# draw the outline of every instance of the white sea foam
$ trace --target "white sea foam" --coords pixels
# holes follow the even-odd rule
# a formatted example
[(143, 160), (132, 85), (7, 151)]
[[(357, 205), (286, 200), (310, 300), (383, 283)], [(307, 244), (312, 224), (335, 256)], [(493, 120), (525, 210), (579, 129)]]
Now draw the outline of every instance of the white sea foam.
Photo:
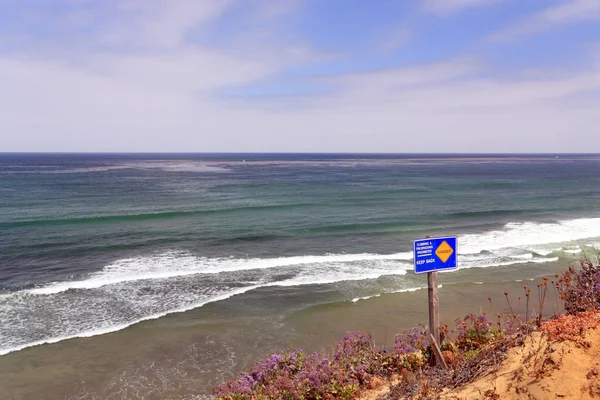
[(336, 273), (323, 276), (316, 275), (309, 275), (278, 282), (270, 283), (269, 286), (289, 286), (312, 285), (329, 284), (344, 281), (355, 281), (372, 279), (376, 279), (386, 275), (405, 275), (408, 271), (400, 269), (391, 269), (387, 270), (376, 270), (369, 273), (357, 274), (353, 274), (349, 272)]
[(184, 312), (196, 308), (200, 307), (209, 303), (224, 300), (257, 288), (260, 285), (255, 285), (237, 289), (221, 295), (183, 307), (167, 311), (149, 315), (145, 317), (136, 319), (129, 322), (102, 328), (91, 329), (68, 335), (51, 337), (44, 339), (21, 344), (11, 347), (0, 347), (0, 355), (3, 355), (30, 347), (47, 344), (57, 343), (66, 340), (76, 338), (83, 338), (96, 336), (114, 332), (124, 329), (132, 325), (145, 321), (160, 318), (169, 314)]
[(565, 253), (570, 254), (580, 254), (582, 251), (581, 247), (577, 246), (570, 246), (563, 249), (561, 250)]
[(141, 162), (128, 164), (122, 164), (122, 167), (127, 168), (152, 169), (159, 169), (171, 172), (230, 172), (231, 170), (227, 168), (203, 162), (179, 161), (168, 161)]
[(458, 269), (483, 268), (506, 266), (530, 263), (544, 263), (555, 262), (559, 260), (559, 257), (534, 258), (532, 254), (525, 254), (513, 256), (485, 256), (472, 258), (471, 260), (465, 260), (460, 262)]
[(355, 303), (361, 300), (367, 300), (372, 298), (376, 298), (381, 296), (381, 294), (375, 294), (375, 295), (359, 297), (355, 298), (352, 299), (351, 302)]
[[(374, 254), (370, 253), (311, 255), (273, 258), (211, 258), (198, 256), (187, 252), (173, 251), (155, 255), (118, 260), (77, 281), (55, 282), (42, 287), (0, 296), (0, 355), (31, 346), (56, 342), (70, 338), (92, 336), (117, 331), (138, 322), (192, 309), (266, 286), (291, 286), (329, 284), (344, 281), (373, 280), (385, 276), (394, 276), (401, 281), (412, 267), (412, 251), (392, 254)], [(460, 235), (458, 248), (460, 269), (483, 268), (534, 263), (546, 263), (558, 261), (558, 254), (580, 253), (580, 243), (584, 245), (595, 244), (600, 236), (600, 218), (542, 223), (525, 222), (508, 224), (502, 229), (476, 234)], [(368, 299), (376, 295), (353, 297), (352, 302)], [(416, 290), (422, 288), (399, 288), (398, 292)]]
[(547, 256), (554, 253), (558, 252), (563, 251), (563, 248), (554, 246), (550, 247), (543, 247), (539, 246), (541, 247), (532, 247), (528, 248), (533, 252), (542, 256)]
[(169, 172), (219, 173), (232, 171), (231, 169), (203, 162), (199, 162), (167, 161), (163, 161), (128, 163), (90, 167), (89, 166), (70, 169), (54, 169), (50, 170), (42, 168), (34, 171), (17, 171), (17, 173), (61, 174), (75, 174), (86, 173), (103, 172), (115, 170), (132, 169), (158, 169)]
[(563, 243), (567, 243), (600, 237), (600, 218), (579, 219), (560, 221), (553, 223), (521, 222), (514, 222), (506, 224), (503, 229), (491, 231), (481, 234), (473, 234), (463, 235), (458, 238), (459, 246), (459, 253), (470, 254), (475, 254), (485, 250), (487, 251), (508, 248), (524, 248), (541, 245)]
[[(320, 265), (336, 263), (352, 263), (362, 261), (401, 260), (408, 261), (412, 259), (412, 252), (405, 252), (390, 254), (347, 254), (311, 255), (261, 259), (215, 258), (198, 257), (184, 252), (169, 252), (153, 257), (139, 257), (115, 261), (97, 272), (80, 281), (57, 282), (44, 287), (28, 290), (32, 294), (53, 294), (72, 289), (92, 289), (119, 283), (149, 279), (156, 280), (196, 274), (211, 274), (246, 270), (279, 268), (298, 265)], [(590, 219), (579, 219), (554, 223), (541, 223), (527, 222), (506, 224), (503, 230), (497, 230), (484, 233), (463, 235), (458, 238), (458, 251), (461, 268), (479, 268), (517, 264), (524, 261), (537, 263), (557, 261), (555, 257), (533, 259), (532, 252), (545, 256), (560, 250), (575, 254), (579, 252), (579, 248), (568, 247), (564, 248), (553, 246), (550, 250), (541, 248), (541, 245), (572, 242), (600, 236), (600, 217)], [(369, 279), (376, 276), (372, 271), (369, 275), (359, 279)], [(480, 254), (484, 251), (494, 251), (490, 255)], [(301, 281), (305, 283), (307, 278)]]
[[(412, 288), (401, 289), (390, 291), (388, 291), (384, 293), (380, 293), (368, 296), (358, 297), (352, 299), (351, 302), (355, 303), (361, 300), (366, 300), (379, 297), (383, 294), (390, 294), (401, 293), (414, 292), (420, 290), (425, 289), (425, 287), (414, 287)], [(441, 288), (444, 286), (440, 284), (437, 288)]]
[[(152, 257), (140, 257), (118, 260), (108, 265), (98, 272), (90, 275), (84, 280), (76, 281), (58, 282), (39, 288), (28, 290), (27, 293), (45, 295), (58, 293), (72, 289), (93, 289), (108, 285), (141, 280), (157, 280), (197, 274), (212, 274), (247, 270), (280, 268), (292, 266), (313, 265), (318, 266), (347, 263), (404, 260), (410, 260), (413, 255), (409, 252), (385, 255), (371, 254), (337, 254), (318, 256), (303, 256), (257, 259), (215, 258), (198, 257), (184, 252), (168, 252)], [(376, 274), (372, 271), (369, 276)], [(369, 279), (368, 277), (362, 278), (358, 279)]]
[[(235, 274), (183, 274), (180, 269), (171, 274), (165, 273), (160, 275), (144, 274), (140, 266), (140, 260), (129, 261), (138, 274), (142, 274), (141, 279), (124, 279), (119, 275), (109, 277), (112, 267), (102, 272), (110, 278), (98, 281), (97, 277), (77, 283), (76, 287), (67, 288), (63, 285), (54, 285), (37, 292), (23, 291), (0, 297), (0, 344), (0, 354), (43, 343), (51, 343), (70, 338), (92, 336), (116, 331), (145, 320), (157, 318), (172, 313), (193, 309), (208, 303), (227, 299), (234, 295), (267, 286), (298, 286), (377, 278), (383, 275), (404, 275), (411, 265), (406, 261), (400, 261), (388, 256), (384, 257), (339, 255), (335, 256), (308, 257), (322, 262), (315, 264), (301, 263), (284, 260), (282, 268), (238, 269), (230, 272)], [(178, 259), (174, 253), (152, 258), (151, 266), (162, 261)], [(188, 254), (181, 254), (188, 264), (194, 257)], [(45, 319), (41, 326), (39, 318)], [(248, 286), (234, 287), (241, 284)]]

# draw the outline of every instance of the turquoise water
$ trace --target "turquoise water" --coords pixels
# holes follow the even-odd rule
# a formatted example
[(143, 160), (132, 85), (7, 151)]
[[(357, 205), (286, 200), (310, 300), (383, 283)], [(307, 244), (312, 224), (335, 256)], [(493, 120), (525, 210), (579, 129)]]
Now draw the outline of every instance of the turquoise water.
[[(316, 307), (373, 298), (388, 293), (400, 293), (422, 288), (422, 281), (412, 273), (412, 240), (429, 235), (458, 235), (460, 270), (444, 278), (458, 284), (521, 279), (520, 271), (543, 273), (545, 267), (577, 257), (582, 245), (586, 249), (600, 245), (600, 155), (519, 156), (351, 155), (120, 155), (0, 154), (0, 354), (7, 354), (40, 344), (121, 331), (148, 319), (168, 318), (173, 313), (210, 307), (212, 323), (226, 312), (230, 304), (253, 305), (250, 314), (284, 316), (305, 309), (309, 316)], [(193, 314), (185, 313), (178, 317), (179, 323)]]

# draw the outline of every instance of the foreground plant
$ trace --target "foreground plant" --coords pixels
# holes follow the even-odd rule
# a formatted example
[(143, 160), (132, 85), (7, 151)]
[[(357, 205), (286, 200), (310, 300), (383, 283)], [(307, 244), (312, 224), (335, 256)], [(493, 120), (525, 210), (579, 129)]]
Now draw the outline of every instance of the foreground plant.
[(472, 350), (477, 349), (491, 340), (500, 337), (502, 333), (500, 328), (495, 328), (493, 322), (489, 321), (485, 313), (480, 315), (470, 314), (461, 320), (459, 319), (456, 320), (457, 330), (457, 335), (456, 344), (459, 349), (468, 350)]
[(350, 332), (336, 345), (332, 355), (326, 356), (317, 353), (307, 356), (300, 349), (282, 354), (275, 354), (259, 363), (235, 380), (223, 384), (214, 389), (214, 393), (218, 398), (232, 400), (267, 399), (350, 399), (355, 397), (363, 390), (369, 387), (375, 377), (384, 378), (405, 370), (415, 371), (427, 368), (431, 355), (430, 342), (424, 329), (415, 329), (396, 335), (395, 340), (395, 351), (390, 354), (378, 351), (370, 334), (363, 332)]
[(274, 399), (309, 399), (332, 398), (349, 399), (354, 397), (362, 387), (366, 386), (375, 373), (383, 373), (390, 362), (375, 349), (371, 335), (363, 332), (349, 332), (337, 345), (331, 359), (315, 353), (307, 357), (299, 350), (281, 355), (276, 354), (257, 364), (248, 372), (240, 376), (237, 380), (225, 383), (214, 389), (215, 396), (224, 399), (251, 399), (255, 398)]
[[(333, 353), (329, 356), (314, 354), (307, 356), (299, 349), (293, 352), (273, 355), (259, 363), (234, 381), (227, 382), (214, 389), (214, 393), (219, 399), (236, 400), (265, 399), (353, 399), (363, 390), (370, 387), (375, 377), (379, 379), (400, 373), (404, 376), (408, 376), (409, 385), (419, 385), (420, 390), (426, 385), (431, 385), (430, 381), (422, 382), (410, 377), (413, 372), (422, 378), (432, 370), (431, 363), (433, 355), (430, 338), (424, 327), (412, 329), (396, 335), (394, 350), (391, 354), (378, 351), (370, 334), (362, 332), (349, 332), (335, 347)], [(456, 345), (447, 339), (441, 346), (446, 354), (451, 353), (457, 360), (466, 358), (458, 352), (464, 352), (482, 348), (489, 341), (502, 336), (501, 330), (488, 321), (485, 314), (479, 315), (469, 314), (463, 319), (457, 319), (457, 334)], [(515, 321), (512, 316), (506, 315), (505, 320)], [(445, 325), (442, 330), (448, 335), (448, 329)], [(458, 363), (451, 363), (455, 368)]]
[(586, 347), (590, 344), (584, 340), (585, 334), (587, 330), (600, 325), (600, 311), (595, 310), (593, 311), (581, 312), (576, 315), (562, 315), (555, 319), (543, 322), (540, 328), (541, 331), (547, 334), (550, 340), (557, 340), (561, 341), (566, 340), (570, 340)]
[(568, 271), (559, 276), (556, 286), (565, 309), (568, 314), (576, 314), (580, 312), (590, 311), (600, 309), (600, 268), (599, 263), (594, 264), (590, 259), (583, 257), (579, 263), (581, 268), (577, 269), (572, 265), (570, 265)]

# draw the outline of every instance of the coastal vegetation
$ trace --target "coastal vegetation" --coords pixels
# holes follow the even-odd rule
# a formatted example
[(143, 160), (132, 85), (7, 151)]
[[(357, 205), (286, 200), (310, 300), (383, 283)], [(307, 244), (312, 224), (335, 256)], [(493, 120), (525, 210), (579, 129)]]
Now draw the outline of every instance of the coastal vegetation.
[[(395, 348), (388, 352), (378, 346), (373, 337), (368, 332), (350, 332), (328, 353), (305, 354), (301, 349), (273, 355), (255, 365), (237, 379), (222, 384), (213, 390), (218, 399), (231, 400), (273, 399), (351, 399), (360, 397), (386, 399), (424, 399), (449, 398), (450, 393), (466, 386), (482, 377), (492, 375), (499, 370), (501, 362), (507, 358), (510, 349), (522, 347), (533, 337), (543, 338), (547, 343), (567, 341), (584, 348), (591, 346), (585, 334), (600, 323), (600, 261), (583, 257), (576, 265), (572, 264), (566, 271), (551, 278), (543, 277), (533, 287), (525, 285), (521, 294), (502, 293), (503, 310), (495, 313), (493, 296), (488, 297), (489, 310), (478, 315), (470, 314), (456, 320), (454, 326), (441, 325), (441, 348), (447, 369), (436, 363), (433, 348), (426, 329), (419, 327), (395, 335)], [(529, 373), (539, 380), (548, 370), (548, 362), (533, 364)], [(480, 398), (500, 399), (496, 386), (492, 386)], [(590, 367), (590, 376), (599, 376), (598, 367)], [(549, 346), (536, 348), (538, 353), (551, 351)], [(543, 315), (548, 305), (552, 304), (551, 315)]]

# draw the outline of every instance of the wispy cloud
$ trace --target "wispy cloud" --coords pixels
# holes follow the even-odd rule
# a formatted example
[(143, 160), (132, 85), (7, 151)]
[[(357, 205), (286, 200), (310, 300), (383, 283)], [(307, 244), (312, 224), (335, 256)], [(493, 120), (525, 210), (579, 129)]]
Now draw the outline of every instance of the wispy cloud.
[(381, 96), (385, 93), (411, 88), (423, 88), (433, 84), (437, 84), (471, 76), (474, 73), (481, 70), (481, 64), (473, 58), (430, 63), (422, 63), (410, 66), (345, 74), (326, 78), (327, 83), (338, 85), (342, 91), (351, 91), (364, 94), (369, 93), (375, 93)]
[(488, 5), (506, 0), (424, 0), (424, 7), (426, 11), (441, 15), (447, 15), (470, 8), (475, 7)]
[(106, 25), (102, 26), (98, 34), (103, 44), (136, 46), (137, 45), (145, 49), (171, 48), (184, 44), (187, 34), (191, 28), (201, 27), (215, 19), (230, 5), (230, 0), (214, 1), (176, 0), (178, 1), (158, 0), (149, 1), (139, 0), (129, 0), (118, 4), (114, 7)]
[(512, 26), (491, 35), (489, 39), (493, 41), (512, 40), (524, 36), (541, 33), (552, 29), (572, 24), (583, 22), (600, 20), (600, 0), (563, 0), (562, 2), (550, 7), (545, 8), (539, 12), (524, 18)]

